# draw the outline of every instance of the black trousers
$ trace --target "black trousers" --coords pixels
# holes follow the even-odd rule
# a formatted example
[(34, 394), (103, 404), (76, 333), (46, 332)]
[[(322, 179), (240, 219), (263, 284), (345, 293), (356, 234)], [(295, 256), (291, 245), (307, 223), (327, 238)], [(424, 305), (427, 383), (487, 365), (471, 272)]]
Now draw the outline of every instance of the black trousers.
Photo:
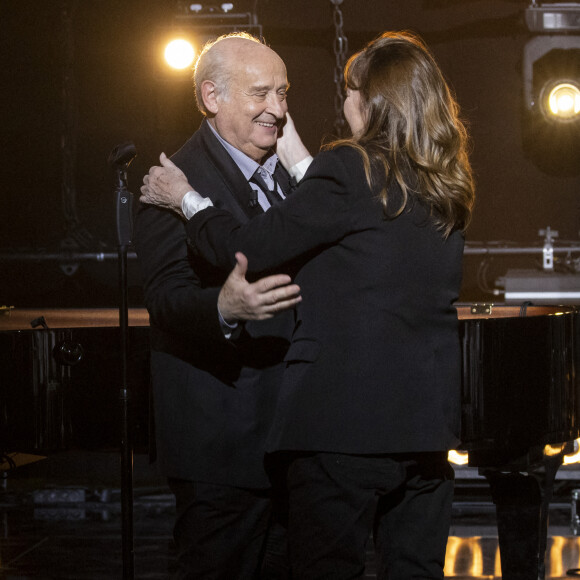
[(176, 498), (176, 522), (174, 528), (174, 538), (178, 553), (178, 569), (175, 580), (284, 580), (289, 576), (286, 555), (286, 529), (277, 522), (273, 516), (271, 492), (267, 490), (256, 490), (169, 478), (168, 483)]
[(288, 548), (293, 580), (344, 580), (364, 577), (367, 541), (372, 533), (377, 555), (377, 578), (393, 580), (429, 579), (442, 578), (447, 540), (450, 526), (454, 481), (454, 473), (447, 461), (446, 453), (399, 454), (374, 456), (360, 456), (329, 453), (301, 454), (289, 460), (287, 477), (289, 498)]

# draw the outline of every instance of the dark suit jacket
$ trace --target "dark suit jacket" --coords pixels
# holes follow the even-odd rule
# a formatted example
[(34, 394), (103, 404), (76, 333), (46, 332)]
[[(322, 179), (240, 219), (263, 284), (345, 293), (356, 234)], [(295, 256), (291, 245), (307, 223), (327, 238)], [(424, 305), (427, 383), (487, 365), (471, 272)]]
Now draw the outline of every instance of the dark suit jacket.
[[(251, 228), (241, 227), (232, 216), (218, 209), (202, 210), (187, 223), (191, 246), (212, 262), (228, 268), (234, 251), (240, 250), (247, 254), (250, 267), (259, 271), (298, 257), (304, 263), (295, 280), (301, 286), (303, 299), (299, 306), (277, 412), (269, 440), (268, 450), (313, 450), (349, 453), (372, 453), (432, 451), (454, 448), (458, 443), (460, 411), (460, 350), (457, 317), (453, 304), (458, 295), (462, 276), (463, 235), (455, 231), (446, 241), (435, 229), (425, 208), (417, 202), (396, 219), (386, 219), (376, 195), (368, 188), (360, 154), (348, 146), (319, 154), (295, 193), (288, 201), (253, 220)], [(388, 190), (394, 202), (400, 201), (400, 188), (392, 184)]]
[[(171, 212), (152, 206), (140, 205), (135, 218), (134, 242), (143, 276), (145, 301), (151, 319), (152, 377), (157, 455), (160, 468), (167, 476), (243, 487), (264, 488), (269, 484), (263, 468), (264, 445), (277, 397), (282, 360), (287, 350), (293, 319), (292, 311), (269, 321), (246, 323), (236, 340), (226, 340), (219, 325), (217, 299), (225, 275), (188, 253), (184, 221)], [(261, 208), (249, 209), (251, 189), (237, 166), (204, 122), (200, 128), (171, 159), (185, 172), (192, 186), (244, 222), (263, 212)]]

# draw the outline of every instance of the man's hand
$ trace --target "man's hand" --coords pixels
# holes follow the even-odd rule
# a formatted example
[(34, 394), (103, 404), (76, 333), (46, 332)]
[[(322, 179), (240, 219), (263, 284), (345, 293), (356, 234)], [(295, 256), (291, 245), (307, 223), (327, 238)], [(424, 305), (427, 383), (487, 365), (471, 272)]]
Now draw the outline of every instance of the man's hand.
[(300, 286), (291, 283), (291, 278), (284, 274), (268, 276), (250, 284), (245, 277), (249, 260), (240, 251), (236, 255), (237, 263), (221, 289), (218, 299), (218, 308), (224, 320), (230, 324), (240, 320), (263, 320), (271, 318), (280, 312), (291, 308), (301, 301)]
[(144, 184), (141, 188), (141, 192), (140, 201), (143, 203), (156, 205), (170, 209), (182, 215), (181, 204), (186, 193), (194, 189), (188, 182), (184, 174), (172, 161), (168, 159), (163, 152), (160, 156), (161, 167), (155, 166), (151, 167), (148, 174), (143, 179)]

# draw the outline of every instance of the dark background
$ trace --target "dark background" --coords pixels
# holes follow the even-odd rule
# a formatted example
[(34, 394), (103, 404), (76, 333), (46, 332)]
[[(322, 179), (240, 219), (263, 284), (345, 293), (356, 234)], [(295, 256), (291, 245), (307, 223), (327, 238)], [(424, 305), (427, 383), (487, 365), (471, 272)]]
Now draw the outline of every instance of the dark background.
[[(144, 173), (157, 161), (160, 150), (172, 154), (198, 126), (201, 119), (195, 108), (191, 82), (168, 77), (161, 70), (156, 56), (163, 27), (172, 26), (176, 2), (169, 0), (2, 0), (0, 7), (0, 39), (2, 168), (0, 182), (0, 306), (116, 306), (118, 294), (116, 227), (112, 173), (107, 161), (113, 147), (131, 139), (139, 153), (129, 168), (129, 189), (137, 194)], [(538, 231), (549, 226), (559, 232), (559, 240), (578, 240), (580, 225), (580, 163), (570, 162), (564, 170), (545, 170), (526, 155), (523, 146), (523, 82), (521, 68), (524, 43), (531, 37), (524, 23), (525, 1), (415, 0), (344, 0), (340, 6), (350, 54), (386, 29), (410, 29), (422, 35), (432, 49), (459, 102), (472, 137), (472, 160), (477, 186), (477, 207), (467, 238), (471, 242), (510, 242), (519, 247), (542, 243)], [(249, 0), (235, 3), (237, 13), (255, 8), (267, 42), (286, 61), (291, 85), (289, 108), (306, 143), (314, 152), (334, 128), (334, 6), (330, 0)], [(477, 272), (482, 259), (467, 255), (462, 300), (485, 299)], [(491, 284), (510, 266), (536, 267), (539, 257), (489, 259), (486, 283)], [(64, 251), (106, 253), (105, 261), (79, 260), (64, 264), (46, 257)], [(139, 274), (134, 259), (129, 260), (130, 304), (141, 305)]]

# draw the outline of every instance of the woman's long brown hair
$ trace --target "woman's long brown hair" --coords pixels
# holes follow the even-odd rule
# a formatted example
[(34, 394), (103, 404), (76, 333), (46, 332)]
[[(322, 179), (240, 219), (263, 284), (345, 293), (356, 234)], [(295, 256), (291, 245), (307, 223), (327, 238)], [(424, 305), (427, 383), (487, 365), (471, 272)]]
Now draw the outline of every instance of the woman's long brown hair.
[[(467, 132), (459, 117), (459, 108), (433, 57), (420, 39), (409, 32), (387, 32), (368, 44), (363, 50), (351, 57), (345, 68), (346, 87), (360, 92), (364, 129), (353, 138), (336, 141), (325, 147), (332, 148), (342, 145), (354, 146), (362, 154), (368, 183), (371, 188), (380, 186), (380, 198), (388, 216), (396, 217), (406, 209), (411, 193), (428, 206), (436, 225), (446, 237), (456, 229), (464, 231), (469, 223), (474, 203), (474, 185), (467, 151), (468, 141)], [(404, 193), (402, 203), (395, 209), (388, 205), (388, 182), (395, 178)], [(370, 168), (383, 168), (379, 173)]]

